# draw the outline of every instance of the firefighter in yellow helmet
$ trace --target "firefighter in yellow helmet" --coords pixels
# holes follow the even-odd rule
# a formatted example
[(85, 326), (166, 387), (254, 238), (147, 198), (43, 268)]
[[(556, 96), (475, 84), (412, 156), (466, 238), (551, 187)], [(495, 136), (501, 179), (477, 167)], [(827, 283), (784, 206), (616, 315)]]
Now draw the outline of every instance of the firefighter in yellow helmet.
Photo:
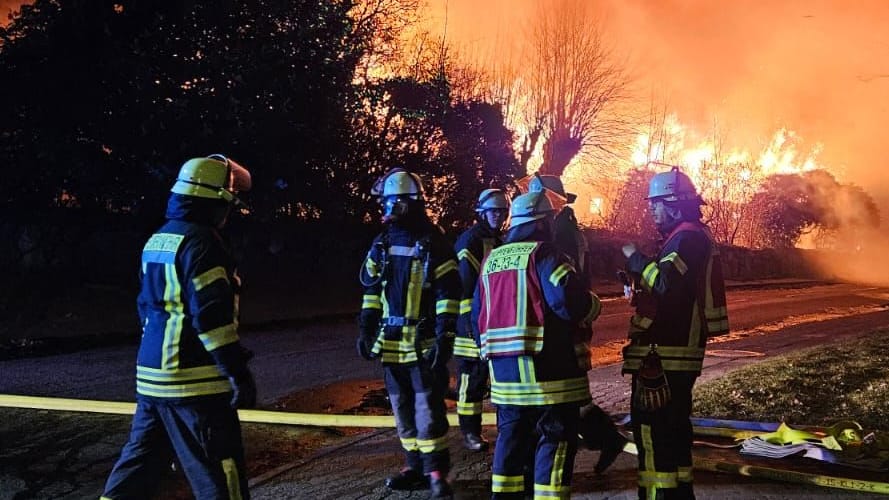
[(458, 367), (457, 413), (465, 447), (473, 451), (482, 451), (488, 448), (488, 443), (481, 433), (482, 403), (487, 390), (488, 378), (487, 363), (479, 359), (479, 350), (473, 337), (470, 318), (472, 299), (477, 288), (480, 262), (495, 248), (501, 244), (501, 230), (508, 217), (509, 207), (509, 198), (502, 189), (485, 189), (480, 193), (476, 206), (477, 222), (458, 237), (455, 247), (457, 254), (462, 287), (455, 351)]
[(136, 361), (136, 409), (129, 438), (107, 481), (102, 499), (142, 498), (152, 495), (150, 491), (166, 462), (168, 447), (172, 444), (196, 498), (249, 498), (240, 425), (236, 409), (255, 406), (256, 389), (253, 377), (247, 365), (247, 351), (241, 347), (237, 330), (239, 280), (233, 260), (218, 231), (225, 223), (232, 206), (240, 202), (237, 193), (251, 188), (251, 174), (236, 162), (220, 154), (188, 160), (181, 168), (168, 202), (165, 223), (144, 245), (141, 260), (141, 289), (137, 302), (142, 328), (142, 338)]
[(631, 417), (634, 437), (638, 450), (639, 478), (639, 499), (658, 498), (694, 499), (692, 470), (692, 425), (690, 421), (693, 385), (701, 371), (707, 338), (728, 333), (728, 321), (719, 251), (707, 227), (700, 221), (702, 200), (689, 177), (675, 167), (669, 171), (656, 174), (650, 181), (648, 199), (653, 220), (664, 239), (657, 256), (649, 257), (639, 252), (633, 244), (624, 245), (623, 252), (627, 259), (627, 271), (638, 290), (633, 298), (635, 313), (631, 319), (628, 346), (624, 347), (622, 373), (632, 374)]
[(365, 359), (378, 358), (382, 360), (385, 383), (396, 420), (398, 434), (405, 453), (406, 465), (402, 471), (386, 480), (386, 486), (395, 490), (431, 489), (433, 498), (444, 498), (453, 495), (446, 477), (451, 466), (447, 438), (448, 424), (444, 399), (449, 380), (447, 362), (452, 357), (460, 292), (460, 281), (454, 251), (440, 229), (427, 218), (421, 180), (414, 174), (396, 167), (378, 180), (372, 192), (381, 198), (385, 228), (375, 239), (360, 271), (364, 294), (359, 321), (358, 354)]
[[(587, 341), (576, 337), (577, 323), (590, 324), (600, 313), (601, 303), (577, 273), (571, 260), (552, 243), (554, 208), (543, 192), (531, 192), (514, 198), (511, 207), (510, 228), (502, 245), (492, 250), (481, 266), (478, 289), (472, 303), (472, 322), (482, 358), (489, 360), (492, 403), (496, 404), (498, 432), (492, 470), (493, 498), (555, 497), (569, 498), (578, 439), (579, 407), (591, 401), (588, 380), (589, 356), (577, 357), (576, 345)], [(528, 457), (533, 457), (533, 466), (527, 463)]]
[[(576, 194), (567, 193), (560, 178), (554, 175), (544, 175), (536, 174), (528, 181), (528, 190), (532, 192), (543, 192), (553, 203), (554, 207), (560, 207), (554, 221), (554, 241), (557, 247), (571, 258), (580, 277), (587, 284), (591, 283), (589, 272), (589, 248), (586, 239), (580, 230), (574, 211), (570, 206), (576, 199)], [(611, 417), (596, 404), (591, 403), (582, 408), (579, 429), (582, 442), (588, 449), (600, 451), (599, 458), (593, 470), (597, 473), (603, 473), (616, 459), (628, 441), (617, 429)], [(590, 325), (579, 325), (577, 334), (579, 338), (591, 339), (592, 333)]]

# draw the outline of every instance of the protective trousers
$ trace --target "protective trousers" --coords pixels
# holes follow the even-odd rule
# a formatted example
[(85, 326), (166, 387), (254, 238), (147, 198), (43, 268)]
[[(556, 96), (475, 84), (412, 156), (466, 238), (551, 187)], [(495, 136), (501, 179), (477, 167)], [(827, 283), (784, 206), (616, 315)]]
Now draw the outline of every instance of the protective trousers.
[(634, 439), (638, 450), (638, 493), (639, 499), (653, 500), (694, 499), (692, 465), (692, 448), (693, 432), (691, 420), (692, 389), (697, 376), (690, 372), (674, 372), (666, 371), (666, 376), (671, 392), (671, 399), (665, 406), (652, 412), (645, 411), (636, 407), (635, 401), (636, 381), (637, 374), (633, 376), (633, 395), (631, 399), (631, 415)]
[(212, 499), (249, 499), (240, 424), (236, 411), (229, 406), (230, 394), (217, 395), (171, 401), (137, 395), (137, 404), (129, 438), (107, 481), (102, 497), (114, 500), (150, 498), (164, 467), (169, 467), (169, 447), (171, 443), (197, 500)]
[(578, 438), (578, 403), (545, 406), (497, 405), (498, 434), (495, 449), (492, 474), (492, 499), (520, 499), (531, 492), (531, 485), (527, 484), (533, 472), (533, 497), (569, 498)]
[(402, 446), (406, 453), (406, 461), (409, 468), (428, 474), (433, 471), (440, 471), (444, 476), (449, 472), (450, 464), (447, 436), (448, 426), (444, 397), (448, 382), (448, 374), (446, 365), (434, 370), (426, 360), (421, 358), (417, 363), (384, 365), (384, 380), (395, 417), (397, 430)]
[(458, 387), (457, 410), (461, 432), (481, 435), (481, 418), (483, 406), (483, 401), (487, 388), (489, 376), (487, 363), (477, 358), (473, 359), (458, 356)]

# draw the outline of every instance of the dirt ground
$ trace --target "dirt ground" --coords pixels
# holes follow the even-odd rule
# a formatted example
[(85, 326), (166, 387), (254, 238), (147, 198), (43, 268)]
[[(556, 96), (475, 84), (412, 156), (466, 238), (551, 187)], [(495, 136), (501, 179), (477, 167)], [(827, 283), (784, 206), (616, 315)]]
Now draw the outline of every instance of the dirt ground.
[[(15, 500), (37, 498), (94, 498), (99, 495), (109, 472), (127, 438), (131, 421), (131, 416), (9, 408), (0, 408), (0, 500)], [(272, 470), (310, 457), (319, 450), (371, 430), (352, 428), (331, 428), (245, 423), (242, 427), (249, 478), (253, 478)], [(382, 415), (391, 413), (382, 380), (364, 381), (358, 380), (335, 384), (294, 393), (277, 401), (272, 409), (296, 412)], [(161, 479), (155, 499), (176, 500), (193, 498), (183, 474), (172, 467)]]

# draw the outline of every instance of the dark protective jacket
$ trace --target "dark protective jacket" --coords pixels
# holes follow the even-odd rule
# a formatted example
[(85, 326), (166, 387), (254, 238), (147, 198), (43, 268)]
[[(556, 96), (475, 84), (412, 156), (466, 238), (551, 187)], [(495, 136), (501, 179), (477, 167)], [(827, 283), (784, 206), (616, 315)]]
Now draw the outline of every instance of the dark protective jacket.
[(471, 324), (471, 305), (477, 286), (480, 264), (492, 249), (500, 245), (501, 241), (500, 235), (486, 223), (481, 221), (469, 228), (458, 237), (455, 247), (458, 260), (458, 267), (462, 288), (454, 350), (454, 355), (472, 359), (479, 359), (479, 351), (473, 336)]
[(653, 259), (637, 252), (630, 256), (627, 270), (642, 289), (635, 297), (636, 312), (632, 318), (629, 335), (631, 343), (624, 350), (623, 373), (636, 373), (651, 344), (656, 344), (664, 370), (700, 373), (707, 339), (712, 336), (726, 334), (729, 330), (725, 296), (725, 289), (718, 249), (706, 226), (699, 222), (681, 222), (666, 238), (657, 256)]
[(505, 244), (493, 250), (482, 263), (478, 291), (473, 300), (472, 321), (477, 327), (476, 333), (482, 356), (490, 359), (491, 375), (491, 401), (496, 404), (531, 406), (588, 402), (590, 398), (587, 378), (588, 360), (579, 361), (576, 354), (575, 333), (578, 322), (590, 323), (597, 317), (601, 307), (599, 300), (578, 277), (571, 262), (554, 245), (538, 235), (521, 236), (511, 233)]
[(372, 350), (386, 364), (405, 364), (414, 363), (433, 346), (437, 337), (455, 335), (460, 292), (460, 282), (454, 250), (437, 226), (427, 222), (412, 230), (394, 223), (375, 238), (361, 271), (361, 279), (365, 286), (360, 321), (362, 331), (370, 330), (375, 341)]
[(226, 211), (224, 202), (173, 194), (167, 206), (167, 221), (144, 245), (141, 262), (141, 289), (137, 302), (143, 333), (137, 359), (137, 393), (144, 396), (162, 398), (184, 398), (225, 393), (232, 390), (229, 378), (240, 379), (247, 373), (246, 360), (242, 353), (237, 332), (238, 322), (237, 290), (239, 285), (234, 263), (216, 227)]
[(555, 243), (559, 249), (570, 257), (574, 263), (575, 269), (580, 276), (589, 281), (589, 271), (588, 267), (589, 249), (586, 239), (578, 226), (577, 220), (572, 207), (565, 206), (556, 216), (554, 222), (554, 239)]

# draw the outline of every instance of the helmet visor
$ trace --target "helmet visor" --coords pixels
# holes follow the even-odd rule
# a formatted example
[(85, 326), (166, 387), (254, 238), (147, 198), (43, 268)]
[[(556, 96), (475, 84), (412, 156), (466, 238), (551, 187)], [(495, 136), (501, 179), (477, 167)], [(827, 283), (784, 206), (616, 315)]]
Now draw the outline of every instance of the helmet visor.
[(250, 172), (245, 168), (233, 160), (228, 159), (228, 164), (230, 169), (228, 190), (229, 190), (235, 193), (240, 192), (245, 192), (250, 190), (252, 186), (252, 178)]
[(221, 154), (212, 154), (207, 157), (222, 162), (226, 165), (227, 170), (225, 184), (219, 188), (218, 194), (220, 198), (242, 209), (247, 209), (246, 205), (237, 195), (238, 192), (244, 192), (249, 191), (252, 186), (252, 177), (248, 170), (235, 161)]

